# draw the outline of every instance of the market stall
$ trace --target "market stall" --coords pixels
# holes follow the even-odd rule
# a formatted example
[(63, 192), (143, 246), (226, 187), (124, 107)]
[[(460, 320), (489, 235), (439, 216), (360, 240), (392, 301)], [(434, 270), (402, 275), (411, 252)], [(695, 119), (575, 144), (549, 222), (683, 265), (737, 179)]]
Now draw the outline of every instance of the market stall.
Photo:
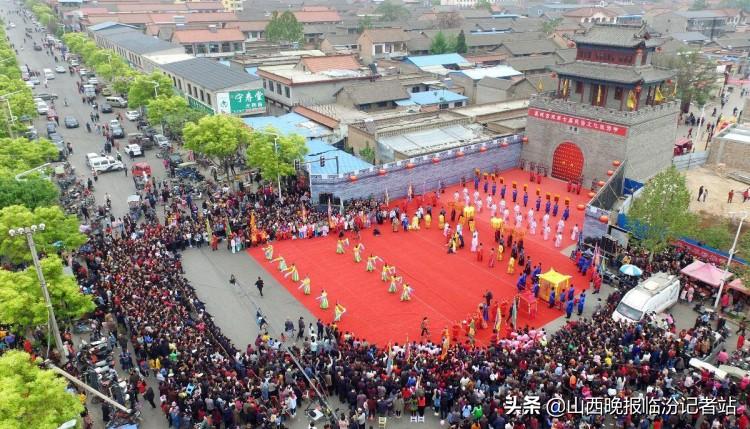
[(714, 289), (718, 288), (721, 283), (731, 278), (732, 273), (728, 273), (712, 264), (697, 260), (680, 270), (682, 274), (696, 281), (696, 293), (704, 299), (714, 295)]
[(571, 276), (560, 273), (551, 268), (549, 271), (539, 276), (539, 293), (538, 297), (548, 302), (550, 293), (554, 290), (556, 298), (558, 297), (562, 289), (566, 289), (569, 288)]

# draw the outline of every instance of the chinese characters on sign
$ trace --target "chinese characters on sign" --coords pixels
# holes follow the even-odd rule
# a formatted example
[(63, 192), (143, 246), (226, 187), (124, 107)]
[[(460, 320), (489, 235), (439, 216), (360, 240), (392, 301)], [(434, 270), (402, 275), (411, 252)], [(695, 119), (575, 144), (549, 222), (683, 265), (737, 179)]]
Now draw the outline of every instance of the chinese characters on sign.
[(219, 111), (221, 113), (241, 115), (246, 114), (262, 112), (266, 112), (266, 101), (263, 89), (253, 89), (251, 90), (232, 91), (225, 93), (217, 93), (216, 97)]
[(528, 415), (540, 415), (542, 411), (552, 417), (559, 417), (568, 414), (593, 415), (611, 415), (622, 416), (632, 414), (668, 415), (697, 414), (735, 414), (737, 398), (696, 397), (668, 398), (654, 398), (646, 396), (624, 397), (615, 396), (611, 397), (574, 398), (566, 400), (558, 396), (552, 397), (543, 405), (539, 396), (506, 396), (503, 406), (507, 414)]
[(552, 121), (580, 128), (590, 129), (615, 135), (623, 136), (623, 137), (627, 135), (627, 127), (619, 125), (568, 115), (533, 108), (529, 108), (528, 112), (528, 116), (544, 120)]

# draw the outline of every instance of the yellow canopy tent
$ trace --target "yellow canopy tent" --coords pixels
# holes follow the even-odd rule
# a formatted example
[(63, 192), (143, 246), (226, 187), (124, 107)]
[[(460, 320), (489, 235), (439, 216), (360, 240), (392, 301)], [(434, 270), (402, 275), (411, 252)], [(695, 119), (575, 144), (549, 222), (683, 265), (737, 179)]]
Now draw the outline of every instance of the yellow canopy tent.
[(549, 296), (552, 290), (556, 291), (554, 296), (559, 297), (560, 293), (563, 288), (567, 289), (570, 283), (571, 276), (560, 273), (551, 268), (549, 271), (539, 276), (539, 297), (545, 301), (549, 301)]

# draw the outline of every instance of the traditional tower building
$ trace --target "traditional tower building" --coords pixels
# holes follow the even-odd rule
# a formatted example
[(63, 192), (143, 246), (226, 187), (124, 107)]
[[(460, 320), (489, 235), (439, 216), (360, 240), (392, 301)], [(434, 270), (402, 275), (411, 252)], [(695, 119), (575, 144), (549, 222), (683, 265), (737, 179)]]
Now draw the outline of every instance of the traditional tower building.
[(586, 185), (594, 178), (602, 179), (614, 160), (627, 160), (625, 176), (635, 180), (643, 181), (670, 165), (676, 136), (679, 102), (672, 98), (674, 88), (670, 78), (674, 75), (671, 71), (653, 66), (650, 61), (660, 42), (650, 37), (643, 27), (608, 25), (595, 25), (586, 33), (574, 39), (577, 50), (576, 61), (551, 67), (558, 77), (558, 86), (555, 91), (537, 94), (530, 102), (526, 127), (528, 142), (523, 149), (522, 156), (525, 160), (548, 167), (553, 177), (565, 180), (579, 180)]

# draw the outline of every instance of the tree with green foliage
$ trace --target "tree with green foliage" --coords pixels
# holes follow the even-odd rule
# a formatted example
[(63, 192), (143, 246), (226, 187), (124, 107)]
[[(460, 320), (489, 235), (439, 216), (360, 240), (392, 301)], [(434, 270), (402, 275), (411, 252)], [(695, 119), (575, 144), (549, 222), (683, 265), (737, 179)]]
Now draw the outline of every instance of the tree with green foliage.
[[(37, 231), (34, 235), (37, 250), (41, 254), (53, 254), (61, 250), (75, 250), (86, 242), (86, 236), (79, 231), (79, 222), (76, 216), (65, 214), (59, 206), (43, 207), (38, 207), (33, 210), (19, 205), (4, 207), (0, 212), (0, 231), (8, 231), (13, 228), (23, 227), (31, 225), (45, 224), (46, 228), (42, 231)], [(13, 263), (28, 263), (32, 261), (25, 236), (17, 236), (12, 237), (8, 234), (0, 234), (0, 254)]]
[(476, 10), (477, 9), (485, 9), (489, 11), (490, 12), (492, 12), (492, 5), (490, 1), (488, 0), (478, 0), (475, 5)]
[(148, 75), (137, 75), (133, 80), (130, 85), (128, 93), (128, 105), (132, 108), (139, 108), (148, 105), (148, 102), (158, 97), (171, 97), (174, 93), (172, 81), (168, 76), (158, 72), (153, 72)]
[(633, 233), (640, 241), (641, 245), (653, 254), (660, 251), (682, 236), (689, 236), (696, 222), (696, 216), (689, 211), (689, 205), (691, 198), (685, 178), (676, 168), (672, 167), (659, 173), (647, 182), (644, 186), (640, 196), (634, 199), (628, 214), (629, 227)]
[(724, 0), (720, 3), (720, 7), (725, 8), (734, 8), (741, 9), (745, 12), (750, 12), (750, 0)]
[(443, 54), (448, 52), (450, 48), (449, 44), (445, 36), (442, 31), (439, 31), (432, 40), (430, 48), (430, 54)]
[(0, 427), (7, 429), (52, 429), (60, 427), (65, 422), (77, 419), (84, 408), (76, 396), (67, 391), (68, 382), (50, 370), (42, 369), (26, 352), (11, 350), (0, 356), (0, 395), (2, 399), (0, 403)]
[(463, 30), (461, 30), (458, 35), (456, 40), (455, 47), (455, 52), (462, 54), (466, 53), (468, 50), (467, 44), (466, 42), (466, 38)]
[(367, 15), (359, 19), (357, 31), (361, 35), (365, 30), (374, 28), (373, 27), (373, 21), (371, 16)]
[(185, 125), (190, 122), (197, 122), (207, 113), (190, 108), (186, 100), (180, 96), (175, 95), (171, 97), (159, 97), (148, 102), (147, 117), (150, 123), (155, 124), (162, 124), (174, 136), (181, 137)]
[(727, 220), (723, 220), (716, 222), (711, 222), (710, 226), (695, 229), (695, 238), (702, 243), (708, 246), (719, 250), (726, 251), (730, 249), (734, 238), (733, 233), (736, 229)]
[(271, 42), (290, 43), (297, 43), (301, 41), (303, 37), (303, 28), (302, 24), (298, 22), (295, 16), (291, 11), (287, 10), (280, 14), (276, 11), (274, 11), (271, 19), (265, 28), (266, 39)]
[(563, 17), (559, 17), (554, 19), (548, 20), (542, 23), (541, 28), (544, 33), (549, 36), (550, 35), (554, 32), (559, 25), (563, 22)]
[(681, 100), (683, 112), (688, 112), (690, 103), (694, 103), (698, 106), (704, 106), (714, 94), (717, 87), (717, 79), (721, 77), (716, 71), (716, 63), (706, 57), (700, 52), (696, 50), (681, 50), (675, 55), (659, 55), (654, 58), (654, 64), (675, 71), (676, 75), (674, 81), (676, 88), (675, 96)]
[[(35, 326), (46, 325), (48, 318), (48, 311), (35, 268), (31, 265), (21, 271), (11, 271), (0, 268), (0, 323), (11, 326), (23, 332)], [(96, 307), (90, 295), (86, 295), (81, 292), (74, 276), (64, 274), (62, 262), (59, 256), (54, 254), (39, 260), (57, 320), (64, 323), (78, 319), (88, 313), (94, 311)]]
[(359, 151), (359, 155), (361, 158), (369, 163), (374, 164), (376, 160), (376, 153), (372, 147), (371, 148), (369, 144), (367, 144), (365, 148), (364, 148)]
[(229, 179), (230, 160), (239, 154), (248, 144), (250, 140), (250, 131), (241, 119), (230, 115), (221, 114), (202, 117), (198, 122), (191, 122), (186, 124), (183, 130), (183, 139), (186, 148), (206, 156), (217, 166), (223, 168)]
[(306, 140), (298, 134), (283, 135), (271, 127), (262, 130), (254, 130), (251, 135), (250, 143), (247, 149), (246, 156), (249, 165), (259, 169), (263, 178), (270, 181), (276, 181), (278, 177), (284, 177), (296, 174), (294, 160), (302, 160), (307, 152)]
[(47, 139), (41, 139), (34, 141), (30, 141), (25, 138), (0, 138), (0, 175), (14, 175), (37, 167), (58, 157), (58, 151), (54, 145)]
[[(36, 109), (33, 100), (31, 89), (20, 79), (0, 75), (0, 95), (6, 96), (4, 98), (8, 100), (8, 103), (0, 100), (0, 138), (10, 136), (9, 129), (18, 134), (24, 130), (25, 125), (17, 119), (25, 115), (32, 117), (37, 116)], [(13, 116), (12, 121), (9, 115), (8, 105), (9, 103)], [(9, 119), (12, 125), (9, 127)]]
[(33, 210), (39, 207), (44, 207), (53, 205), (58, 202), (58, 188), (53, 182), (39, 176), (31, 176), (27, 177), (22, 181), (18, 181), (12, 176), (4, 176), (0, 175), (0, 209), (14, 205), (21, 205)]
[(403, 5), (394, 3), (392, 0), (385, 0), (376, 8), (375, 13), (380, 15), (380, 21), (387, 22), (391, 22), (408, 18), (410, 14), (409, 10)]

